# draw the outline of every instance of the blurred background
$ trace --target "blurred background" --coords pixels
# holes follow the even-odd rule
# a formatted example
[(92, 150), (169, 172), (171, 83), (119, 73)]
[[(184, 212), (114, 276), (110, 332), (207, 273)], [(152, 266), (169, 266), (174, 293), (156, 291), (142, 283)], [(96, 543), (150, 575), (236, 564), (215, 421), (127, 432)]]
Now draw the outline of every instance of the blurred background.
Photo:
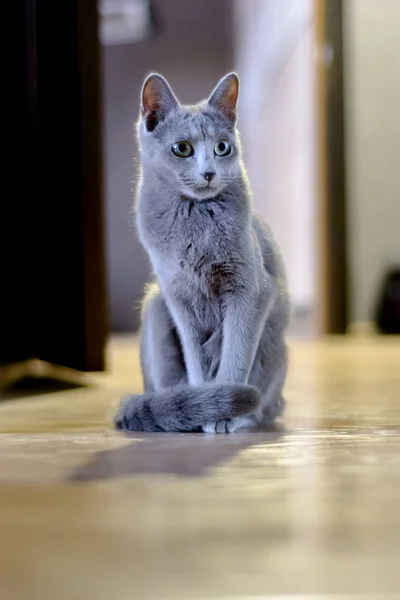
[[(102, 4), (102, 54), (105, 205), (106, 209), (108, 293), (112, 329), (119, 331), (129, 331), (138, 326), (138, 313), (131, 309), (141, 298), (145, 281), (149, 278), (148, 264), (138, 243), (127, 224), (132, 200), (132, 182), (137, 176), (138, 158), (132, 125), (137, 120), (141, 85), (148, 71), (158, 71), (165, 75), (182, 102), (193, 103), (207, 97), (223, 74), (236, 68), (241, 76), (241, 89), (239, 126), (244, 146), (245, 159), (253, 188), (255, 207), (271, 224), (282, 250), (287, 267), (296, 315), (307, 318), (307, 327), (314, 328), (316, 297), (316, 127), (316, 78), (313, 54), (315, 37), (314, 5), (311, 0), (267, 1), (168, 0), (151, 4), (146, 0), (124, 2), (105, 0)], [(133, 20), (130, 11), (145, 13), (147, 18)]]
[(146, 0), (104, 0), (101, 4), (105, 206), (106, 210), (108, 292), (112, 329), (126, 332), (138, 326), (138, 316), (131, 308), (141, 297), (144, 283), (149, 277), (147, 262), (127, 223), (132, 199), (132, 182), (137, 174), (137, 150), (131, 127), (138, 115), (139, 90), (146, 73), (155, 69), (166, 76), (183, 103), (191, 103), (207, 97), (218, 79), (228, 70), (237, 69), (241, 78), (240, 117), (239, 126), (243, 140), (245, 159), (254, 192), (254, 207), (270, 222), (285, 258), (294, 309), (294, 332), (313, 333), (329, 328), (344, 331), (350, 323), (364, 323), (373, 320), (378, 289), (385, 271), (400, 261), (400, 180), (397, 166), (400, 148), (400, 122), (395, 116), (400, 97), (399, 63), (400, 51), (396, 50), (395, 36), (400, 17), (398, 0), (387, 0), (379, 6), (374, 0), (319, 1), (309, 0), (166, 0), (151, 3)]
[(400, 120), (397, 115), (400, 98), (400, 49), (396, 40), (400, 14), (399, 0), (201, 0), (74, 0), (58, 8), (60, 17), (56, 22), (52, 10), (41, 0), (29, 0), (12, 5), (15, 35), (11, 43), (12, 79), (8, 96), (11, 126), (8, 176), (16, 185), (15, 200), (5, 205), (7, 229), (2, 254), (7, 285), (1, 308), (2, 336), (0, 362), (11, 363), (33, 357), (84, 370), (103, 370), (105, 342), (111, 333), (133, 333), (139, 326), (138, 306), (151, 273), (147, 259), (138, 242), (131, 212), (139, 162), (133, 126), (138, 116), (140, 87), (146, 74), (154, 70), (165, 75), (182, 103), (194, 103), (208, 96), (222, 74), (237, 69), (241, 79), (239, 123), (256, 209), (271, 225), (284, 256), (293, 304), (291, 335), (310, 337), (323, 334), (376, 329), (390, 334), (399, 327), (400, 204)]

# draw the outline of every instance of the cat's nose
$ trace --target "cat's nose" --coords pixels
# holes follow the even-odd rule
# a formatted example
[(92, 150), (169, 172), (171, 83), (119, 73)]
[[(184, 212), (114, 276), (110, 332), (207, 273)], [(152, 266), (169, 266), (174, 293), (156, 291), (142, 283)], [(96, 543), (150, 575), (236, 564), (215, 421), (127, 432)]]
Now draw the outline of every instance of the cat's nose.
[(203, 175), (204, 179), (208, 182), (211, 182), (215, 175), (215, 172), (208, 171), (210, 172), (205, 172)]

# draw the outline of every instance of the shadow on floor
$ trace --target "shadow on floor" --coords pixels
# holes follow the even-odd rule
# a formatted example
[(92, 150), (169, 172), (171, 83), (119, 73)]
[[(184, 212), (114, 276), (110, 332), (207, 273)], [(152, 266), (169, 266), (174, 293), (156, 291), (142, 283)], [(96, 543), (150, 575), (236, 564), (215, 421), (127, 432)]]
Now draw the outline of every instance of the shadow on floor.
[(112, 479), (137, 475), (174, 475), (184, 477), (201, 476), (208, 470), (231, 459), (240, 451), (256, 445), (271, 443), (284, 436), (285, 432), (278, 424), (265, 430), (249, 433), (221, 434), (169, 434), (163, 433), (130, 435), (136, 442), (123, 447), (98, 453), (93, 461), (77, 470), (69, 479), (74, 482)]
[(49, 394), (71, 390), (86, 386), (86, 384), (77, 383), (49, 378), (26, 377), (0, 392), (0, 402), (12, 400), (16, 400), (32, 396)]

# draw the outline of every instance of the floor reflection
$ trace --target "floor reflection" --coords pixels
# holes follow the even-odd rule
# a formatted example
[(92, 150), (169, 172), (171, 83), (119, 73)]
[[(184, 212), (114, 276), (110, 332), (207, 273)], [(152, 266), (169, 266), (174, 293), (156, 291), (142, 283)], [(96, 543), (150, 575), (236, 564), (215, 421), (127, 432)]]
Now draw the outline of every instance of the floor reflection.
[(69, 480), (76, 481), (88, 481), (100, 479), (111, 479), (141, 474), (153, 475), (160, 474), (187, 477), (200, 476), (204, 474), (210, 469), (231, 459), (240, 451), (261, 444), (273, 443), (284, 435), (284, 429), (277, 426), (264, 432), (229, 435), (181, 434), (154, 434), (130, 435), (135, 441), (129, 445), (114, 449), (102, 451), (96, 454), (90, 462), (74, 472)]

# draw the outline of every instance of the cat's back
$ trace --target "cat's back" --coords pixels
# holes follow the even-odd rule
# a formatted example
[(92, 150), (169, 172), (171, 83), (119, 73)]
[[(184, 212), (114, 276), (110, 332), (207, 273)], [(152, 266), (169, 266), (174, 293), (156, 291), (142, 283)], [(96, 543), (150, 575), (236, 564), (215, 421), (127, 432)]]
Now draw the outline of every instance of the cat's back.
[(256, 240), (260, 248), (263, 260), (264, 267), (267, 272), (274, 277), (286, 283), (286, 276), (282, 257), (270, 227), (259, 214), (253, 213), (252, 216), (252, 230)]

